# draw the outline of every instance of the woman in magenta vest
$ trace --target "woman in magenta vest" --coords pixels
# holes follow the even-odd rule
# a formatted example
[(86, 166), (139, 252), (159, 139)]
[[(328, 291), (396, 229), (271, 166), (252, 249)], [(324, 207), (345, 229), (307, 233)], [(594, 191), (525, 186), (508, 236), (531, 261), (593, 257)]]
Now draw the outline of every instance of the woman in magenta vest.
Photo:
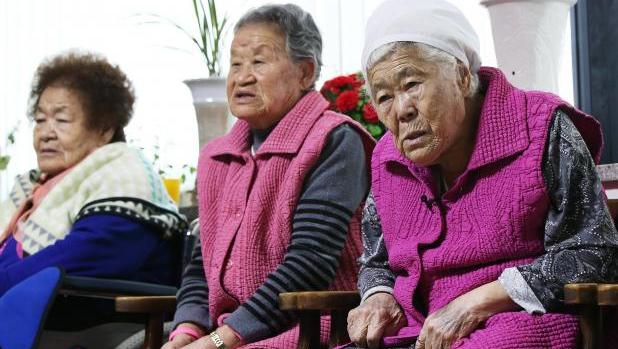
[(352, 290), (356, 287), (357, 266), (356, 261), (362, 250), (360, 239), (360, 205), (368, 193), (368, 167), (373, 141), (361, 126), (346, 116), (327, 111), (329, 103), (313, 88), (320, 72), (322, 43), (319, 31), (310, 15), (295, 5), (269, 5), (250, 11), (236, 24), (231, 49), (231, 67), (227, 79), (227, 94), (231, 112), (239, 119), (228, 134), (211, 142), (201, 151), (198, 168), (198, 189), (201, 246), (196, 247), (191, 265), (185, 271), (172, 333), (165, 348), (295, 348), (298, 335), (295, 314), (278, 310), (278, 295), (282, 292), (325, 289)]
[(348, 315), (348, 329), (352, 340), (358, 347), (475, 348), (572, 348), (577, 344), (578, 324), (576, 317), (561, 312), (564, 283), (617, 281), (618, 275), (617, 254), (618, 236), (608, 213), (603, 190), (595, 169), (603, 143), (598, 122), (549, 93), (523, 91), (511, 85), (499, 69), (480, 66), (478, 37), (461, 12), (444, 0), (387, 0), (369, 17), (362, 62), (377, 114), (390, 131), (378, 142), (372, 158), (371, 195), (367, 201), (363, 221), (364, 250), (359, 281), (363, 303)]

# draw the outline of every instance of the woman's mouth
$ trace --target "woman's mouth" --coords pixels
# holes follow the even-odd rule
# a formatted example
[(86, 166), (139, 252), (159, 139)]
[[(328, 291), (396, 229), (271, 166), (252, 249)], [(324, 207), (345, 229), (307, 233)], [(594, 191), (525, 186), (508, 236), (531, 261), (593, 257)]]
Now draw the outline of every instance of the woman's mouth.
[(234, 99), (239, 102), (243, 102), (253, 100), (251, 99), (255, 98), (255, 94), (251, 92), (247, 91), (240, 91), (234, 93)]
[(403, 142), (403, 147), (407, 149), (420, 147), (425, 141), (425, 139), (428, 135), (428, 133), (424, 131), (414, 131), (405, 136)]

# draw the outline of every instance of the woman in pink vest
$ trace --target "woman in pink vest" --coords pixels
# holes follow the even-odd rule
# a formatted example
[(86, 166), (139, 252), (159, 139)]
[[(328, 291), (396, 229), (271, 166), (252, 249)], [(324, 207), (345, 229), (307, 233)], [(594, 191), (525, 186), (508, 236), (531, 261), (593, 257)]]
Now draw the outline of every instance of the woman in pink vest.
[(250, 11), (236, 24), (231, 49), (231, 67), (227, 79), (227, 93), (231, 112), (239, 119), (228, 134), (211, 142), (201, 151), (198, 168), (198, 189), (201, 244), (194, 253), (192, 264), (186, 269), (179, 294), (173, 332), (164, 348), (295, 348), (298, 336), (295, 314), (278, 310), (278, 295), (282, 292), (329, 289), (338, 290), (355, 290), (358, 271), (356, 261), (362, 250), (360, 239), (360, 205), (369, 191), (368, 167), (373, 141), (361, 126), (346, 116), (327, 111), (329, 104), (314, 88), (321, 66), (321, 36), (311, 16), (295, 5), (269, 5)]
[(362, 63), (377, 113), (390, 132), (379, 141), (372, 158), (371, 195), (367, 201), (363, 222), (364, 249), (359, 280), (363, 303), (348, 315), (348, 331), (358, 347), (475, 348), (573, 348), (577, 345), (578, 323), (576, 317), (564, 313), (562, 300), (564, 283), (617, 281), (618, 277), (618, 235), (610, 218), (595, 164), (599, 159), (603, 141), (598, 122), (549, 93), (523, 91), (511, 85), (500, 70), (480, 66), (478, 37), (461, 12), (444, 0), (388, 0), (381, 4), (368, 20)]

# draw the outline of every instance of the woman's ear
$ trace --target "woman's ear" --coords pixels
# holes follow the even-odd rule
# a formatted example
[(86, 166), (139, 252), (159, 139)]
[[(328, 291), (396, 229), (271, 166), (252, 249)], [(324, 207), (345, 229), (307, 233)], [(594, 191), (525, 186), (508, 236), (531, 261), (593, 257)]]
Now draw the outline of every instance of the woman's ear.
[(104, 143), (100, 145), (102, 146), (110, 143), (113, 138), (116, 131), (115, 129), (111, 128), (102, 133), (102, 140)]
[(469, 96), (471, 87), (471, 79), (472, 79), (470, 71), (467, 66), (465, 66), (461, 61), (457, 61), (457, 70), (458, 80), (459, 86), (464, 96), (467, 97)]
[(315, 77), (316, 65), (314, 61), (310, 59), (303, 59), (299, 64), (301, 75), (301, 87), (303, 91), (307, 91), (314, 85), (315, 81)]

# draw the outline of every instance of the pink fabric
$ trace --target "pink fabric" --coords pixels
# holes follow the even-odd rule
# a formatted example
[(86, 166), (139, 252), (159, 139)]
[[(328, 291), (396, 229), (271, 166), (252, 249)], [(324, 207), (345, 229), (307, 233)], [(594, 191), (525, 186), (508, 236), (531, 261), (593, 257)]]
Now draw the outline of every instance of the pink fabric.
[[(278, 124), (253, 157), (250, 150), (250, 129), (246, 122), (238, 121), (228, 134), (211, 142), (201, 152), (198, 167), (198, 188), (200, 228), (204, 266), (209, 288), (209, 306), (211, 317), (216, 320), (223, 314), (232, 312), (250, 297), (282, 261), (291, 237), (293, 215), (301, 192), (304, 179), (318, 159), (330, 132), (343, 123), (349, 123), (363, 137), (366, 153), (369, 158), (374, 142), (362, 127), (346, 116), (327, 111), (328, 103), (318, 92), (311, 92), (302, 98), (295, 106)], [(355, 260), (361, 253), (359, 208), (352, 220), (347, 241), (342, 254), (339, 270), (332, 286), (335, 290), (356, 290), (357, 265)], [(261, 347), (286, 348), (295, 347), (297, 336), (290, 331), (260, 343)]]
[(186, 334), (190, 336), (195, 340), (199, 339), (201, 337), (197, 330), (187, 326), (180, 326), (171, 332), (169, 336), (168, 341), (172, 341), (177, 335), (182, 334)]
[(16, 242), (17, 255), (21, 258), (23, 258), (23, 252), (21, 242), (23, 237), (23, 233), (21, 227), (21, 223), (25, 222), (31, 214), (35, 211), (46, 196), (56, 185), (63, 178), (74, 168), (70, 167), (52, 178), (48, 179), (46, 174), (42, 174), (39, 183), (35, 184), (28, 198), (23, 202), (13, 215), (7, 227), (0, 237), (0, 254), (2, 253), (6, 245), (5, 243), (7, 238), (12, 234), (14, 235)]
[[(372, 165), (372, 189), (381, 220), (391, 268), (397, 275), (393, 293), (407, 315), (408, 325), (398, 335), (417, 336), (426, 317), (413, 304), (413, 298), (431, 313), (443, 307), (456, 297), (486, 283), (496, 280), (505, 268), (525, 264), (544, 253), (543, 234), (549, 201), (541, 171), (542, 160), (553, 112), (559, 107), (568, 113), (586, 141), (594, 158), (599, 159), (602, 146), (602, 137), (598, 122), (552, 95), (539, 92), (524, 92), (510, 85), (498, 69), (482, 68), (478, 74), (484, 85), (488, 86), (478, 126), (476, 143), (467, 169), (442, 197), (443, 213), (434, 205), (430, 210), (421, 200), (422, 194), (434, 199), (438, 190), (432, 169), (418, 166), (405, 158), (394, 146), (391, 134), (386, 134), (375, 149)], [(464, 348), (486, 348), (498, 343), (500, 348), (565, 348), (574, 346), (578, 329), (576, 319), (568, 315), (548, 314), (541, 316), (532, 316), (524, 312), (510, 312), (496, 315), (488, 320), (486, 324), (459, 344)]]

